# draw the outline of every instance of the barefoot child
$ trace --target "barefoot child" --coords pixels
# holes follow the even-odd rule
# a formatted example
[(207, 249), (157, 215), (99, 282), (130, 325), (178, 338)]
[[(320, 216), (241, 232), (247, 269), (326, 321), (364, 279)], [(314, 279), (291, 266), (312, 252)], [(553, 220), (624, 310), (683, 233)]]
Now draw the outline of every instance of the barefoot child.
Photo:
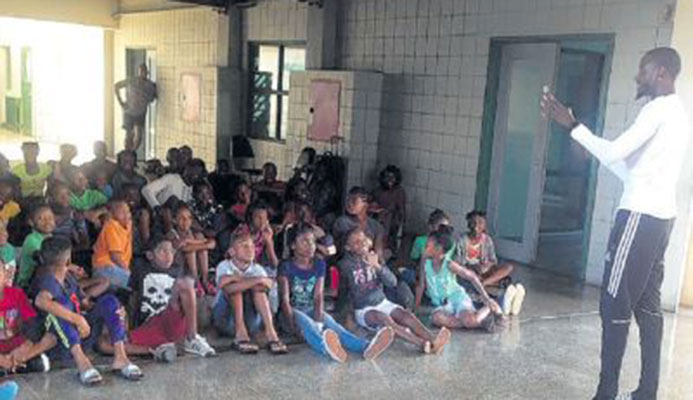
[(43, 263), (42, 267), (43, 273), (37, 276), (36, 286), (38, 293), (35, 302), (37, 308), (46, 314), (46, 324), (48, 331), (58, 337), (58, 346), (53, 350), (53, 354), (59, 357), (69, 351), (78, 368), (80, 381), (87, 386), (102, 382), (102, 376), (83, 351), (94, 345), (101, 335), (104, 324), (107, 329), (115, 353), (111, 367), (127, 380), (140, 380), (143, 376), (141, 370), (128, 359), (125, 348), (126, 333), (123, 321), (124, 311), (115, 296), (107, 294), (93, 300), (80, 289), (76, 280), (69, 272), (71, 248), (69, 240), (57, 237), (44, 240), (40, 252)]
[(341, 274), (347, 282), (347, 286), (354, 310), (356, 322), (367, 329), (375, 329), (386, 326), (391, 327), (396, 335), (420, 348), (425, 353), (440, 353), (450, 338), (450, 331), (443, 327), (436, 336), (422, 324), (413, 313), (386, 299), (383, 286), (395, 287), (397, 283), (396, 278), (390, 270), (379, 262), (378, 256), (372, 248), (372, 243), (361, 228), (357, 227), (346, 234), (345, 256), (339, 262)]
[(251, 342), (249, 333), (259, 329), (263, 324), (270, 351), (275, 354), (284, 354), (288, 352), (286, 345), (279, 339), (275, 329), (269, 300), (268, 291), (276, 285), (274, 279), (268, 277), (264, 268), (255, 262), (255, 246), (247, 226), (241, 225), (231, 236), (228, 253), (229, 259), (222, 262), (217, 266), (216, 279), (219, 290), (213, 311), (213, 318), (215, 325), (222, 335), (235, 336), (233, 344), (234, 348), (243, 354), (256, 353), (258, 349), (257, 345)]
[(171, 362), (176, 359), (176, 344), (182, 342), (184, 351), (204, 357), (215, 356), (216, 352), (198, 332), (197, 313), (197, 299), (195, 293), (195, 283), (192, 278), (184, 276), (182, 268), (173, 265), (175, 251), (170, 241), (163, 237), (152, 239), (150, 250), (145, 253), (149, 262), (134, 271), (131, 282), (137, 297), (136, 319), (139, 327), (130, 333), (130, 343), (134, 346), (144, 347), (155, 356), (157, 360)]
[[(451, 328), (466, 328), (470, 329), (482, 327), (491, 333), (496, 330), (499, 319), (495, 316), (501, 314), (501, 310), (498, 304), (489, 297), (478, 278), (473, 272), (453, 261), (445, 255), (454, 247), (454, 240), (452, 234), (452, 228), (445, 226), (430, 234), (420, 264), (419, 280), (416, 292), (416, 307), (420, 305), (423, 294), (425, 290), (434, 306), (432, 317), (432, 323), (437, 326)], [(476, 310), (471, 299), (462, 287), (457, 283), (456, 276), (470, 281), (477, 290), (486, 307)]]
[(346, 362), (347, 354), (344, 349), (360, 354), (367, 360), (372, 360), (388, 348), (394, 338), (394, 333), (390, 327), (381, 328), (370, 342), (348, 331), (323, 310), (323, 295), (325, 279), (326, 265), (324, 260), (316, 258), (316, 241), (312, 226), (300, 223), (288, 230), (289, 242), (293, 255), (292, 259), (283, 262), (279, 268), (279, 282), (281, 294), (282, 311), (285, 316), (292, 331), (300, 333), (311, 347), (317, 352), (340, 362)]

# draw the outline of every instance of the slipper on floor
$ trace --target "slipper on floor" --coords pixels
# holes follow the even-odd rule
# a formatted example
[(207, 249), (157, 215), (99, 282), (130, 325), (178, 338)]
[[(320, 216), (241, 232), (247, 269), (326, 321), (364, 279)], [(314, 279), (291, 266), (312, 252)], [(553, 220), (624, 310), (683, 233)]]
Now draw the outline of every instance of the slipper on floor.
[(144, 374), (138, 366), (130, 362), (129, 364), (119, 369), (114, 369), (113, 372), (125, 379), (131, 381), (137, 381), (143, 378)]
[(93, 386), (102, 383), (103, 378), (96, 368), (92, 367), (80, 373), (79, 374), (79, 378), (81, 383), (86, 386)]
[(275, 355), (287, 354), (288, 353), (288, 349), (286, 345), (282, 342), (278, 340), (276, 341), (272, 341), (268, 342), (267, 346), (270, 352)]
[(259, 351), (259, 347), (256, 344), (252, 343), (248, 340), (240, 340), (232, 342), (232, 348), (242, 354), (255, 354)]

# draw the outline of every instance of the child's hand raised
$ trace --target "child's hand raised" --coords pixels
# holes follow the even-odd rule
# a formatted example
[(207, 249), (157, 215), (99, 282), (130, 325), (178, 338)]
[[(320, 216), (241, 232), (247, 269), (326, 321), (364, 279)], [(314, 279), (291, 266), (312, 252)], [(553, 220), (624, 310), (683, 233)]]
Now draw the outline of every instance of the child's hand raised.
[(376, 269), (380, 269), (381, 267), (379, 260), (378, 254), (374, 251), (371, 250), (366, 257), (366, 262), (374, 268)]
[(273, 243), (273, 231), (269, 223), (262, 229), (262, 235), (263, 241), (267, 244)]

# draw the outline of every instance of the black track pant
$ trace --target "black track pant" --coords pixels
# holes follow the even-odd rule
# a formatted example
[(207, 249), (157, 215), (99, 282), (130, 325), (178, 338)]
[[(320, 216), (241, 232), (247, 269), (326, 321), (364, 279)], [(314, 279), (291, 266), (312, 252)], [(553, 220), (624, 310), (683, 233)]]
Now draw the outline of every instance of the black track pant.
[(660, 301), (661, 295), (660, 290), (663, 279), (663, 259), (673, 224), (673, 220), (663, 220), (644, 214), (621, 210), (617, 214), (615, 223), (610, 236), (601, 293), (600, 310), (602, 325), (601, 371), (596, 400), (612, 400), (618, 393), (618, 382), (631, 318), (633, 314), (640, 330), (641, 364), (641, 375), (638, 389), (633, 394), (633, 399), (656, 399), (659, 380), (660, 356), (663, 320)]

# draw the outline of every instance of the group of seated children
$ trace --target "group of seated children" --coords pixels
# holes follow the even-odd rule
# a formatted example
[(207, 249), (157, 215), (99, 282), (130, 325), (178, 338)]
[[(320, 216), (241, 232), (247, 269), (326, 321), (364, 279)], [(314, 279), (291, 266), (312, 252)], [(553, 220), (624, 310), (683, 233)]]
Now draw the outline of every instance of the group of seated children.
[[(381, 175), (381, 184), (374, 203), (368, 190), (357, 186), (348, 192), (343, 216), (316, 219), (308, 180), (298, 175), (288, 185), (277, 180), (277, 167), (268, 162), (263, 169), (266, 176), (254, 185), (231, 174), (226, 165), (208, 176), (203, 162), (187, 146), (167, 152), (168, 168), (164, 170), (160, 162), (150, 162), (146, 177), (138, 173), (136, 155), (128, 150), (119, 153), (115, 164), (108, 160), (103, 142), (94, 145), (95, 159), (80, 167), (71, 165), (77, 150), (67, 145), (58, 162), (38, 163), (38, 144), (24, 143), (24, 162), (11, 169), (3, 156), (0, 160), (0, 368), (3, 373), (49, 370), (50, 361), (73, 360), (82, 383), (90, 386), (104, 380), (87, 355), (91, 350), (113, 355), (111, 368), (126, 380), (141, 380), (143, 372), (131, 359), (148, 355), (159, 361), (174, 362), (180, 349), (205, 358), (217, 353), (202, 335), (201, 309), (210, 301), (211, 324), (218, 336), (232, 338), (232, 348), (243, 354), (257, 353), (262, 342), (273, 355), (290, 351), (282, 338), (303, 338), (318, 354), (343, 363), (351, 352), (371, 361), (384, 352), (398, 336), (426, 354), (439, 354), (450, 340), (452, 328), (483, 328), (492, 333), (502, 328), (508, 315), (519, 313), (525, 293), (522, 285), (511, 282), (512, 265), (498, 264), (482, 212), (468, 214), (468, 233), (457, 237), (445, 212), (434, 210), (429, 220), (429, 234), (416, 238), (408, 267), (397, 267), (406, 200), (399, 169), (389, 165)], [(433, 331), (416, 316), (429, 309)], [(260, 193), (273, 194), (269, 203)], [(420, 307), (427, 300), (433, 308)]]

